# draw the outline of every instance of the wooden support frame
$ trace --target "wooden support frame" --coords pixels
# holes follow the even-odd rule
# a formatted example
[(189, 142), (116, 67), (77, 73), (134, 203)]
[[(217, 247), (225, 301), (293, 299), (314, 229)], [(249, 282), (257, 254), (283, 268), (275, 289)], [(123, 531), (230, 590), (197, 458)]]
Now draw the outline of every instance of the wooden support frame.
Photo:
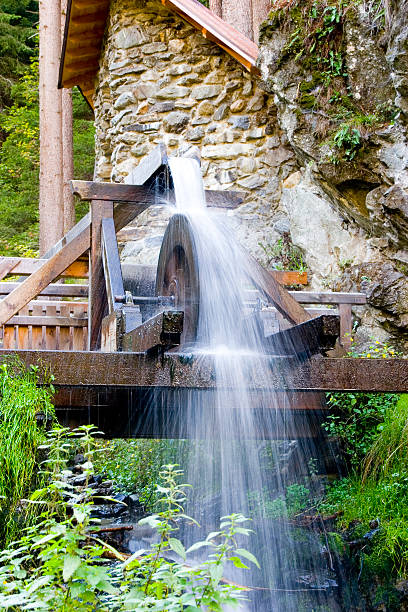
[(126, 352), (145, 352), (151, 355), (156, 355), (179, 345), (183, 329), (183, 325), (184, 313), (177, 311), (163, 312), (149, 319), (144, 323), (129, 333), (124, 334), (122, 341), (122, 350)]
[(113, 201), (93, 200), (91, 203), (91, 225), (89, 271), (89, 309), (88, 313), (89, 319), (89, 331), (88, 346), (89, 350), (97, 350), (100, 346), (102, 321), (106, 313), (106, 304), (107, 298), (102, 256), (102, 220), (105, 218), (113, 218)]
[(113, 217), (104, 217), (102, 220), (102, 253), (106, 290), (109, 308), (109, 314), (120, 309), (121, 305), (115, 300), (115, 296), (122, 296), (125, 292), (123, 282), (120, 260)]
[(23, 282), (16, 287), (7, 297), (0, 301), (0, 326), (5, 324), (9, 319), (19, 311), (59, 276), (77, 259), (87, 250), (89, 243), (89, 228), (85, 228), (71, 241), (64, 246), (44, 263)]

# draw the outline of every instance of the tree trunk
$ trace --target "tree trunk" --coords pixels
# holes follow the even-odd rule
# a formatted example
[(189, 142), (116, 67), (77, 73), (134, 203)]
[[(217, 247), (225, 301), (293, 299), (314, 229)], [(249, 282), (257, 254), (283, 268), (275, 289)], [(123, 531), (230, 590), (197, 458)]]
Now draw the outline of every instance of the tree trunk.
[[(72, 89), (62, 89), (62, 122), (61, 129), (63, 152), (63, 205), (64, 227), (64, 234), (68, 232), (75, 224), (75, 214), (74, 197), (71, 191), (69, 182), (74, 178), (73, 151), (73, 124), (72, 101)], [(61, 0), (61, 46), (63, 38), (66, 15), (67, 0)]]
[(217, 15), (217, 16), (222, 17), (222, 0), (209, 0), (209, 7), (211, 11)]
[(252, 40), (253, 38), (252, 13), (252, 4), (251, 0), (223, 0), (222, 5), (222, 17), (225, 21), (233, 26), (242, 33)]
[(267, 18), (268, 14), (271, 9), (271, 0), (252, 0), (252, 14), (253, 28), (254, 40), (258, 45), (259, 35), (259, 29), (262, 22)]
[(40, 254), (43, 254), (63, 236), (63, 196), (62, 157), (61, 125), (62, 117), (62, 100), (61, 91), (57, 87), (58, 83), (59, 61), (61, 46), (61, 27), (60, 0), (40, 0), (39, 5), (40, 24), (39, 85), (40, 109), (40, 200), (39, 204), (40, 222)]

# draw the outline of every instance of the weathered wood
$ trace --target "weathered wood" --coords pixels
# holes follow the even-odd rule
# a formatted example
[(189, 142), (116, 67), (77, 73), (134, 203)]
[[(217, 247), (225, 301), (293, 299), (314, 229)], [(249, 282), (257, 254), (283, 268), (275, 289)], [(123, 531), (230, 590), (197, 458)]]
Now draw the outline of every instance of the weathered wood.
[[(71, 182), (73, 193), (78, 196), (83, 200), (101, 200), (112, 201), (116, 203), (146, 204), (151, 205), (158, 203), (155, 191), (143, 185), (133, 185), (122, 183), (96, 182), (75, 180)], [(205, 190), (207, 206), (212, 207), (217, 207), (233, 209), (242, 204), (246, 195), (244, 192), (230, 191)]]
[[(66, 388), (88, 386), (98, 389), (108, 386), (130, 389), (145, 387), (187, 388), (210, 389), (216, 386), (214, 363), (211, 356), (167, 353), (159, 360), (150, 358), (144, 354), (120, 352), (116, 353), (86, 352), (30, 351), (14, 351), (0, 350), (0, 361), (5, 355), (16, 354), (29, 366), (41, 364), (52, 372), (55, 378), (54, 383), (58, 388)], [(282, 391), (336, 391), (389, 392), (408, 393), (408, 359), (361, 359), (313, 357), (304, 363), (299, 363), (297, 359), (264, 357), (264, 362), (268, 370), (268, 377), (266, 381), (263, 368), (259, 372), (255, 369), (252, 383), (253, 389), (262, 389)], [(257, 365), (260, 358), (256, 358)]]
[(150, 319), (129, 333), (124, 335), (122, 341), (122, 350), (129, 352), (147, 352), (151, 354), (164, 351), (174, 347), (180, 344), (181, 336), (183, 329), (183, 324), (184, 312), (170, 311), (161, 313)]
[(333, 348), (340, 333), (340, 325), (339, 316), (331, 314), (329, 315), (322, 315), (290, 328), (271, 335), (263, 341), (270, 353), (285, 355), (297, 355), (299, 359), (303, 359), (308, 358), (312, 355), (326, 351)]
[(89, 350), (96, 350), (100, 347), (102, 319), (105, 315), (106, 303), (107, 298), (105, 284), (102, 256), (102, 219), (113, 216), (113, 202), (98, 200), (93, 200), (91, 204), (91, 238), (90, 261), (89, 267), (90, 271), (89, 290), (89, 309), (88, 313), (89, 321)]
[(312, 318), (304, 309), (285, 288), (278, 283), (271, 273), (264, 269), (258, 261), (254, 257), (249, 255), (248, 259), (249, 263), (247, 273), (253, 280), (260, 290), (264, 292), (274, 304), (279, 311), (294, 324), (302, 323)]
[(340, 325), (340, 344), (348, 351), (351, 345), (352, 323), (352, 308), (351, 304), (347, 303), (339, 303)]
[(19, 258), (14, 257), (6, 258), (2, 258), (4, 257), (0, 258), (0, 281), (4, 279), (16, 266), (19, 262)]
[[(19, 258), (17, 265), (13, 268), (12, 273), (13, 276), (29, 276), (35, 272), (40, 268), (48, 261), (47, 259), (25, 258)], [(67, 269), (62, 272), (59, 276), (66, 278), (87, 278), (88, 274), (88, 263), (84, 261), (74, 261)], [(2, 260), (5, 262), (10, 259), (15, 259), (6, 257)], [(84, 229), (89, 231), (89, 227)], [(83, 239), (83, 234), (81, 237), (81, 242)]]
[(143, 185), (167, 165), (168, 161), (166, 147), (163, 143), (159, 143), (152, 151), (142, 159), (136, 167), (131, 170), (130, 174), (126, 177), (125, 181), (127, 184), (138, 185)]
[(308, 285), (308, 279), (307, 272), (290, 271), (280, 270), (271, 270), (270, 273), (281, 285), (288, 286), (300, 284), (303, 285)]
[[(88, 285), (72, 284), (51, 284), (37, 295), (45, 296), (74, 297), (88, 297)], [(22, 283), (10, 282), (0, 282), (0, 295), (7, 295)]]
[(119, 342), (120, 338), (121, 313), (118, 311), (114, 311), (103, 318), (101, 329), (101, 352), (115, 352), (120, 350)]
[[(91, 219), (90, 213), (88, 213), (77, 223), (57, 242), (43, 255), (43, 259), (48, 259), (62, 248), (73, 240), (86, 229), (89, 228)], [(72, 183), (69, 181), (69, 185)]]
[(289, 291), (290, 295), (299, 303), (307, 303), (312, 304), (316, 303), (327, 304), (349, 304), (362, 305), (367, 303), (367, 296), (362, 293), (325, 292), (295, 291)]
[(30, 326), (52, 326), (75, 327), (86, 327), (88, 323), (87, 319), (70, 317), (40, 315), (38, 316), (25, 314), (27, 315), (17, 315), (11, 318), (7, 323), (11, 325)]
[(124, 288), (119, 254), (114, 221), (112, 217), (102, 219), (102, 253), (106, 292), (108, 300), (109, 310), (110, 313), (119, 309), (121, 305), (115, 301), (115, 296), (125, 294)]
[(0, 302), (0, 326), (6, 322), (39, 294), (42, 290), (64, 272), (86, 249), (89, 242), (89, 230), (85, 230), (75, 239), (64, 247), (44, 263), (30, 276)]

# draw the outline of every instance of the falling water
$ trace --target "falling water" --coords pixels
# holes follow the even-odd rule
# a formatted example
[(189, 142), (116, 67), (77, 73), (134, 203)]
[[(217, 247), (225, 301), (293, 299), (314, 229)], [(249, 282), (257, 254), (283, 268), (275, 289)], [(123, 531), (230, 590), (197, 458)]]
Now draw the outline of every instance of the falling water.
[[(250, 572), (237, 570), (229, 575), (233, 581), (255, 587), (247, 610), (289, 612), (296, 610), (337, 609), (327, 594), (327, 585), (335, 585), (322, 552), (322, 542), (310, 531), (302, 531), (291, 526), (284, 516), (276, 516), (276, 508), (284, 505), (284, 495), (287, 485), (297, 480), (307, 486), (307, 462), (316, 453), (300, 441), (294, 443), (285, 438), (292, 425), (286, 411), (278, 410), (278, 397), (268, 385), (270, 366), (256, 319), (248, 306), (249, 274), (250, 264), (245, 253), (235, 240), (225, 218), (220, 213), (207, 210), (200, 166), (195, 159), (174, 158), (169, 160), (176, 198), (176, 212), (188, 220), (195, 243), (200, 284), (200, 299), (197, 342), (191, 350), (198, 354), (212, 355), (215, 363), (216, 389), (212, 394), (190, 393), (183, 437), (196, 441), (186, 469), (187, 479), (194, 487), (192, 515), (200, 514), (204, 529), (212, 528), (220, 516), (239, 511), (253, 518), (254, 535), (245, 544), (258, 558), (261, 565), (260, 571), (253, 567)], [(282, 468), (284, 455), (288, 456), (294, 447), (297, 454), (298, 473), (294, 475)], [(270, 440), (278, 427), (281, 441)], [(261, 391), (254, 389), (254, 381), (261, 382)], [(280, 393), (279, 399), (280, 407), (286, 400)], [(310, 604), (309, 592), (315, 593)]]

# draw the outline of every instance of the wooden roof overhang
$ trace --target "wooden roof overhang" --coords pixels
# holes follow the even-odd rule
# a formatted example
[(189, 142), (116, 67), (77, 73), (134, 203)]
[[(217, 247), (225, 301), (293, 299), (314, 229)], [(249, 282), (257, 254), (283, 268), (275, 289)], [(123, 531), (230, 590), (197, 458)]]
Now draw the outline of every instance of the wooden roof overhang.
[[(68, 3), (60, 68), (59, 87), (70, 88), (77, 85), (92, 107), (95, 83), (104, 33), (109, 10), (109, 0), (69, 0)], [(227, 23), (214, 14), (197, 0), (160, 0), (162, 4), (177, 14), (200, 31), (204, 37), (212, 41), (218, 45), (245, 67), (248, 71), (254, 74), (258, 73), (256, 62), (258, 55), (258, 48), (256, 44)]]

